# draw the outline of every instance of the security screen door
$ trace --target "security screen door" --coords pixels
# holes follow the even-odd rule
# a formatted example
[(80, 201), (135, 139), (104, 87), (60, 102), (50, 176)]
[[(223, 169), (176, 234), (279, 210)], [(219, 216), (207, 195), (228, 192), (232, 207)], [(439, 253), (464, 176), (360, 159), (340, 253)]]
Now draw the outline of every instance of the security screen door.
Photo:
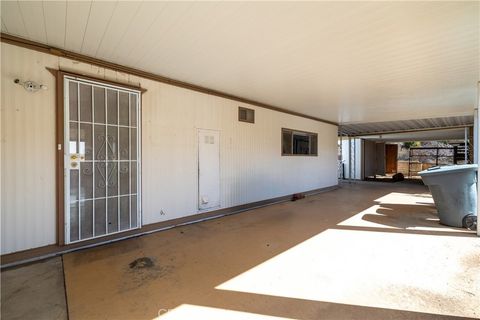
[(65, 242), (72, 243), (141, 227), (140, 188), (140, 92), (72, 77), (64, 76), (65, 153)]

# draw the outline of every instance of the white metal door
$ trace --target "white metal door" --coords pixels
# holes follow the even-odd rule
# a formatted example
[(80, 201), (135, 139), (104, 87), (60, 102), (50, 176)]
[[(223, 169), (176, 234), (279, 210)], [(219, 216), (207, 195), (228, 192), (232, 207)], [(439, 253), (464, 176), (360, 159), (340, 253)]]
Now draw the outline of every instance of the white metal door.
[(199, 209), (204, 210), (219, 207), (220, 205), (220, 158), (219, 131), (199, 129), (198, 132), (198, 140), (199, 168), (198, 172), (199, 178)]
[(140, 173), (140, 92), (71, 77), (64, 78), (64, 118), (65, 194), (65, 242), (72, 243), (141, 227)]

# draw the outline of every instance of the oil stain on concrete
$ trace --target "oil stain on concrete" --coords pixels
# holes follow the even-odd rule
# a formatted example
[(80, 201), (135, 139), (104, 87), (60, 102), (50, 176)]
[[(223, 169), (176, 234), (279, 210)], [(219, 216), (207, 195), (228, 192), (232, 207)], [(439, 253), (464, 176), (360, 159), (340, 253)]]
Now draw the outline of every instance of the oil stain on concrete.
[(120, 293), (136, 289), (149, 282), (154, 281), (158, 278), (166, 276), (174, 268), (169, 265), (161, 265), (157, 262), (155, 258), (147, 257), (144, 256), (136, 259), (129, 263), (124, 269), (124, 275), (123, 280), (119, 289)]

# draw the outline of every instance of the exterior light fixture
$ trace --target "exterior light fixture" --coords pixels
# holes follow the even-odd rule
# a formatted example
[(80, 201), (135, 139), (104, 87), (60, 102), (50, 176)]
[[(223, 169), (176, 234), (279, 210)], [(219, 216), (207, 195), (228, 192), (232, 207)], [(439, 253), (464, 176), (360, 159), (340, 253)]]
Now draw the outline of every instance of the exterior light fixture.
[(19, 85), (23, 87), (26, 91), (31, 92), (36, 92), (42, 89), (42, 90), (46, 90), (49, 88), (45, 85), (39, 84), (33, 81), (22, 81), (18, 78), (14, 80), (14, 83)]

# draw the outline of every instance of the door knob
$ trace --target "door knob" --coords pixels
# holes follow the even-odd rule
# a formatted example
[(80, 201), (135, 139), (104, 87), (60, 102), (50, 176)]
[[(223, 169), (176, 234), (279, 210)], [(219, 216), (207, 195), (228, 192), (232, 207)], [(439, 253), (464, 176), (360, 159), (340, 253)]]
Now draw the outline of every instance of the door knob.
[(76, 154), (70, 154), (70, 169), (79, 169), (79, 163), (81, 159), (81, 155), (80, 157), (79, 154), (74, 153)]

